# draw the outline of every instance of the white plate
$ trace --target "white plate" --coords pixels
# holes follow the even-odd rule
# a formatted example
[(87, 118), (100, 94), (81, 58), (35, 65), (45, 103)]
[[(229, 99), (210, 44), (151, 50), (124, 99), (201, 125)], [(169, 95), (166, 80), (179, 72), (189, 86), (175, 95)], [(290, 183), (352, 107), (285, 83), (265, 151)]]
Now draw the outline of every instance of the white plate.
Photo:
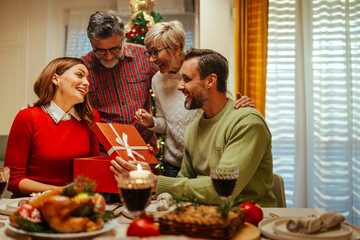
[[(145, 211), (146, 215), (152, 215), (154, 219), (154, 221), (158, 221), (159, 218), (163, 215), (171, 211), (175, 210), (176, 206), (174, 204), (169, 207), (169, 210), (165, 211), (157, 211), (156, 208), (156, 201), (152, 201), (152, 203), (147, 207), (146, 207)], [(121, 213), (126, 217), (130, 219), (133, 219), (133, 216), (129, 210), (128, 210), (125, 205)]]
[(145, 210), (146, 214), (151, 215), (153, 216), (155, 221), (156, 221), (163, 215), (171, 211), (175, 210), (176, 207), (175, 204), (171, 205), (168, 210), (164, 211), (160, 211), (156, 210), (156, 202), (152, 202)]
[(29, 232), (21, 230), (10, 225), (9, 221), (5, 223), (6, 227), (12, 231), (24, 235), (39, 237), (49, 239), (75, 239), (89, 237), (93, 237), (111, 230), (115, 228), (118, 222), (114, 219), (109, 222), (106, 223), (102, 229), (95, 231), (90, 232), (72, 233), (43, 233)]
[(339, 229), (326, 231), (318, 233), (309, 234), (303, 233), (297, 233), (288, 231), (286, 226), (288, 221), (292, 218), (287, 218), (289, 219), (279, 219), (275, 221), (273, 221), (272, 226), (275, 234), (286, 237), (290, 236), (295, 238), (302, 239), (323, 240), (323, 239), (330, 240), (345, 240), (350, 239), (350, 238), (352, 234), (352, 228), (344, 224), (341, 224)]
[(19, 207), (19, 202), (21, 201), (25, 202), (24, 203), (30, 199), (30, 197), (23, 197), (25, 198), (21, 198), (11, 199), (11, 202), (8, 202), (6, 205), (7, 210), (12, 210), (16, 211)]
[(262, 234), (267, 237), (271, 239), (280, 240), (298, 240), (298, 238), (294, 238), (290, 236), (288, 237), (282, 237), (275, 233), (272, 226), (273, 222), (280, 219), (290, 219), (287, 217), (279, 217), (281, 218), (276, 218), (266, 219), (262, 220), (258, 225), (258, 227), (261, 233)]
[[(280, 217), (278, 218), (264, 219), (259, 223), (258, 227), (261, 233), (265, 236), (271, 239), (280, 240), (301, 240), (316, 239), (314, 238), (306, 238), (303, 233), (299, 236), (296, 236), (280, 234), (279, 232), (275, 232), (273, 228), (273, 223), (277, 221), (283, 220), (286, 221), (292, 218), (288, 217)], [(338, 239), (336, 238), (322, 238), (320, 239), (333, 240)], [(350, 235), (346, 238), (338, 238), (341, 239), (350, 239), (351, 235), (351, 232)], [(346, 225), (342, 224), (342, 229), (344, 225), (345, 226)], [(348, 229), (344, 231), (348, 231), (350, 229)], [(352, 231), (351, 227), (350, 230)]]
[(6, 215), (10, 215), (14, 212), (17, 210), (11, 210), (7, 209), (7, 205), (6, 207), (7, 204), (0, 204), (0, 214)]
[(6, 209), (10, 211), (14, 211), (18, 210), (19, 206), (18, 207), (18, 203), (9, 203), (11, 204), (6, 204)]
[(18, 209), (18, 205), (19, 201), (24, 200), (28, 200), (31, 198), (27, 197), (23, 197), (25, 198), (5, 199), (8, 200), (4, 203), (0, 204), (0, 214), (6, 215), (10, 215)]
[(326, 212), (324, 209), (308, 208), (262, 208), (262, 209), (264, 213), (264, 218), (273, 218), (267, 213), (273, 213), (279, 216), (280, 217), (306, 217), (310, 215), (318, 215), (318, 216)]

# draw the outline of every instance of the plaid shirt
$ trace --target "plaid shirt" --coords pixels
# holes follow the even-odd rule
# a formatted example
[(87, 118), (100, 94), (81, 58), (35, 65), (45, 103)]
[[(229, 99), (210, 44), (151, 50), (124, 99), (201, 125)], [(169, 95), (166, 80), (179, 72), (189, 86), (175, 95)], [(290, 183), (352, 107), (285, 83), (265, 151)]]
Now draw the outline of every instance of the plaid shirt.
[(89, 98), (92, 105), (100, 114), (102, 122), (112, 123), (129, 124), (135, 125), (145, 142), (151, 144), (156, 150), (156, 140), (154, 132), (139, 124), (135, 124), (135, 113), (137, 109), (142, 108), (151, 113), (151, 103), (150, 94), (151, 80), (153, 76), (157, 71), (156, 65), (152, 64), (145, 52), (145, 48), (140, 45), (124, 43), (124, 58), (113, 68), (109, 69), (103, 66), (96, 57), (93, 51), (82, 57), (89, 71), (89, 80), (90, 84), (89, 91)]

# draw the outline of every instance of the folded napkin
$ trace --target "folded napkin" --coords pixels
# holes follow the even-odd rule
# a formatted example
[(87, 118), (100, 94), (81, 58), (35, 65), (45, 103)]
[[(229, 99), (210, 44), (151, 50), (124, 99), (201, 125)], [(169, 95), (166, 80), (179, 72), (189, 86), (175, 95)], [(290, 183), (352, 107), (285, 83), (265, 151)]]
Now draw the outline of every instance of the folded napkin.
[(326, 231), (340, 226), (340, 224), (346, 219), (342, 215), (333, 211), (329, 211), (319, 216), (305, 217), (307, 218), (290, 219), (287, 223), (287, 230), (291, 232), (308, 233), (315, 233), (321, 231)]

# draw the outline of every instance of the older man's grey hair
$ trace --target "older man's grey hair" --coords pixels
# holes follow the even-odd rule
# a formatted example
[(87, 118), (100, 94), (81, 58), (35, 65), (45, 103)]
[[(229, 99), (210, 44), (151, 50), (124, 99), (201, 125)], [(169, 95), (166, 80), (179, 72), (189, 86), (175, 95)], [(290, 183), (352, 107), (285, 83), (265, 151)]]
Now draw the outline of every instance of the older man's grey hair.
[(113, 35), (114, 34), (118, 34), (122, 39), (124, 36), (124, 23), (120, 16), (118, 12), (113, 10), (105, 10), (103, 11), (98, 11), (91, 15), (89, 21), (89, 23), (87, 29), (87, 34), (89, 39), (104, 39), (109, 37)]

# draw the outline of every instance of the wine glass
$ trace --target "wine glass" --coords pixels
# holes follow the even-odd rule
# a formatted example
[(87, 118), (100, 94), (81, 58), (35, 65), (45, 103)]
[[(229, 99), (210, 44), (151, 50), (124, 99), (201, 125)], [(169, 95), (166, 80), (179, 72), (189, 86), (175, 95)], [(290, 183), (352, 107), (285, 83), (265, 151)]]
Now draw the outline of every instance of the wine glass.
[(121, 200), (132, 215), (134, 219), (145, 216), (145, 209), (150, 202), (152, 190), (154, 183), (153, 175), (151, 174), (146, 175), (139, 177), (133, 177), (129, 174), (122, 174), (117, 177), (118, 184), (120, 197)]
[(0, 170), (0, 199), (2, 198), (2, 194), (3, 194), (7, 186), (9, 179), (10, 173), (10, 169), (7, 167), (1, 167)]
[(230, 198), (234, 190), (237, 183), (239, 169), (236, 167), (216, 167), (210, 169), (210, 174), (212, 181), (213, 186), (215, 190), (219, 196), (222, 201), (228, 201)]

